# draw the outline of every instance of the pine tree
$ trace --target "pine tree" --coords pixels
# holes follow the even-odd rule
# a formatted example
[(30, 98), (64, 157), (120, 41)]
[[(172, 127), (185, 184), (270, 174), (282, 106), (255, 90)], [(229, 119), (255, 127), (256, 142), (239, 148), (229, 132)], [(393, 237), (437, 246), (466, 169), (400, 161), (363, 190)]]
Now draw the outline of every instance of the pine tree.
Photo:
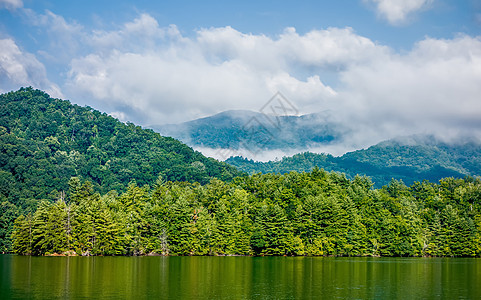
[(29, 213), (27, 216), (22, 215), (18, 217), (15, 221), (13, 235), (13, 249), (14, 253), (25, 255), (30, 255), (33, 253), (32, 248), (33, 244), (32, 231), (33, 224), (32, 217)]

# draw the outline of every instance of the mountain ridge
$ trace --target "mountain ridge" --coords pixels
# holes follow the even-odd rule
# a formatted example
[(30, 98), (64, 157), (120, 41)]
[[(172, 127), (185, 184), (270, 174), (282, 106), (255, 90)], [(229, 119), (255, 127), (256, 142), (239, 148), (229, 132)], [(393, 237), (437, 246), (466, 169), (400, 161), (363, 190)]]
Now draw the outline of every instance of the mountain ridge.
[(345, 173), (348, 178), (353, 178), (357, 175), (363, 175), (371, 177), (377, 188), (386, 185), (393, 179), (402, 180), (408, 185), (423, 180), (437, 181), (446, 177), (462, 178), (468, 176), (481, 176), (481, 144), (470, 141), (463, 144), (451, 144), (439, 141), (433, 136), (424, 136), (418, 135), (387, 140), (367, 148), (350, 152), (338, 157), (327, 154), (321, 154), (306, 152), (283, 158), (277, 161), (259, 162), (240, 157), (231, 157), (225, 161), (250, 174), (257, 173), (287, 173), (292, 171), (307, 172), (316, 167), (322, 168), (328, 171), (335, 171)]
[(299, 116), (291, 115), (271, 115), (245, 110), (229, 110), (205, 117), (177, 124), (155, 125), (149, 127), (165, 136), (171, 136), (193, 147), (199, 147), (241, 149), (255, 149), (260, 151), (282, 149), (314, 147), (340, 141), (347, 129), (331, 120), (330, 114), (326, 112), (313, 113)]

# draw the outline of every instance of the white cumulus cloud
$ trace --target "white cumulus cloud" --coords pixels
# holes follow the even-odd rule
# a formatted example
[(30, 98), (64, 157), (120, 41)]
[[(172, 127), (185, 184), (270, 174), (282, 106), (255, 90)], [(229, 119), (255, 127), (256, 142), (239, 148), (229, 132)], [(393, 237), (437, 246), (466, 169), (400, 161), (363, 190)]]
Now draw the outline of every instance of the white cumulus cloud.
[(460, 36), (450, 40), (440, 40), (428, 38), (420, 42), (407, 55), (394, 55), (377, 60), (365, 65), (353, 67), (341, 74), (345, 87), (342, 96), (349, 105), (349, 119), (363, 127), (369, 132), (373, 127), (377, 133), (370, 136), (377, 139), (387, 138), (398, 135), (418, 133), (436, 134), (448, 138), (456, 136), (476, 135), (481, 138), (481, 102), (479, 96), (481, 92), (481, 37)]
[(14, 40), (8, 38), (0, 40), (0, 91), (4, 92), (17, 89), (22, 86), (31, 86), (45, 90), (52, 94), (52, 96), (59, 97), (62, 95), (58, 86), (50, 82), (47, 78), (46, 71), (44, 65), (38, 61), (34, 55), (23, 51), (18, 47)]
[(417, 12), (428, 8), (432, 4), (434, 0), (365, 0), (365, 2), (371, 3), (376, 6), (376, 10), (379, 15), (387, 20), (390, 24), (395, 25), (399, 25), (405, 23), (411, 15)]
[[(283, 91), (289, 96), (296, 96), (305, 113), (319, 108), (319, 102), (332, 100), (336, 95), (336, 91), (321, 81), (318, 75), (312, 74), (301, 77), (292, 75), (299, 66), (321, 68), (365, 61), (369, 55), (380, 55), (387, 51), (384, 47), (379, 47), (367, 39), (357, 36), (352, 29), (330, 29), (310, 32), (305, 35), (298, 35), (292, 27), (276, 38), (242, 33), (230, 27), (201, 29), (191, 38), (183, 37), (175, 26), (160, 28), (153, 18), (147, 15), (143, 15), (116, 31), (104, 32), (94, 32), (91, 37), (92, 45), (98, 40), (103, 40), (91, 54), (74, 59), (71, 64), (68, 86), (72, 92), (97, 99), (104, 104), (113, 103), (112, 110), (118, 111), (120, 107), (128, 108), (131, 116), (149, 124), (181, 121), (211, 114), (228, 109), (258, 109), (278, 90)], [(143, 41), (139, 40), (139, 34), (130, 35), (128, 28), (137, 28), (148, 37)]]

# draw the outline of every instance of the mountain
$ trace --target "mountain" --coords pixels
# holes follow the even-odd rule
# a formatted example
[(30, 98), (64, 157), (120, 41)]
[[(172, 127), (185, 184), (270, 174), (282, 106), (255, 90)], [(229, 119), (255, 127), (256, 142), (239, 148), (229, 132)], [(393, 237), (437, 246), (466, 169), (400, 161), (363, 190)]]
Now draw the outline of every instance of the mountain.
[(26, 208), (33, 199), (49, 199), (56, 198), (59, 192), (68, 190), (70, 177), (77, 177), (91, 181), (94, 190), (104, 193), (111, 190), (123, 191), (130, 181), (134, 180), (140, 185), (154, 185), (159, 175), (164, 180), (198, 182), (202, 184), (208, 183), (211, 178), (229, 180), (241, 174), (233, 166), (206, 157), (171, 137), (163, 137), (149, 129), (144, 129), (131, 123), (125, 124), (112, 117), (88, 107), (81, 107), (64, 100), (54, 99), (42, 91), (29, 88), (23, 88), (18, 91), (0, 95), (0, 201), (6, 200), (17, 206)]
[[(481, 147), (478, 141), (470, 141), (444, 142), (431, 136), (416, 135), (386, 141), (362, 150), (347, 153), (340, 157), (324, 154), (305, 152), (278, 161), (258, 162), (238, 156), (229, 158), (226, 162), (248, 173), (286, 173), (292, 171), (310, 171), (316, 166), (326, 170), (342, 172), (352, 179), (357, 174), (370, 176), (377, 187), (388, 184), (392, 178), (402, 180), (407, 184), (424, 180), (437, 181), (444, 177), (460, 177), (481, 175)], [(220, 149), (247, 149), (247, 151), (236, 153), (257, 154), (266, 153), (270, 150), (279, 150), (286, 153), (295, 153), (322, 146), (335, 146), (343, 143), (343, 139), (350, 131), (335, 121), (328, 112), (317, 113), (299, 116), (274, 116), (248, 111), (233, 110), (224, 112), (208, 117), (179, 124), (152, 126), (154, 130), (164, 135), (174, 137), (193, 147)]]
[(276, 116), (242, 110), (231, 110), (207, 117), (179, 124), (157, 125), (149, 126), (154, 130), (166, 136), (171, 136), (193, 147), (200, 147), (232, 149), (270, 150), (277, 149), (304, 149), (312, 146), (329, 144), (340, 139), (345, 132), (343, 127), (331, 121), (330, 115), (326, 112), (297, 116)]
[(281, 161), (258, 162), (240, 157), (230, 157), (226, 162), (250, 174), (259, 172), (264, 173), (287, 173), (291, 171), (303, 172), (312, 170), (316, 166), (325, 170), (343, 172), (350, 178), (359, 175), (366, 175), (371, 177), (376, 187), (386, 185), (393, 179), (402, 180), (409, 185), (416, 181), (428, 180), (434, 182), (446, 177), (453, 177), (462, 178), (466, 176), (481, 176), (481, 146), (479, 142), (472, 141), (449, 143), (440, 141), (431, 136), (412, 136), (389, 140), (370, 147), (367, 149), (350, 152), (338, 157), (327, 154), (318, 154), (307, 152), (298, 154), (291, 157), (284, 157)]

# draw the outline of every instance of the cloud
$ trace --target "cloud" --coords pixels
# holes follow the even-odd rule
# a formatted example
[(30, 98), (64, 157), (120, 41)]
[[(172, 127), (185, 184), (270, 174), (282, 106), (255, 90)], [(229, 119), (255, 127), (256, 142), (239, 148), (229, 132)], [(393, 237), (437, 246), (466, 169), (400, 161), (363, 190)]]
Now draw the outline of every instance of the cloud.
[(39, 30), (36, 36), (37, 39), (42, 39), (46, 42), (42, 44), (45, 49), (40, 49), (39, 52), (42, 56), (50, 62), (60, 64), (68, 64), (72, 58), (78, 55), (83, 50), (86, 48), (86, 33), (83, 26), (74, 21), (66, 21), (63, 17), (48, 10), (46, 10), (44, 14), (39, 14), (29, 8), (22, 9), (24, 21), (43, 30)]
[(24, 7), (23, 6), (23, 4), (22, 0), (0, 0), (0, 8), (5, 8), (9, 10), (13, 10)]
[[(186, 38), (173, 26), (162, 28), (148, 14), (142, 16), (116, 31), (92, 33), (91, 44), (98, 46), (94, 53), (72, 60), (69, 75), (68, 87), (73, 93), (82, 94), (83, 98), (92, 97), (106, 104), (113, 103), (112, 110), (118, 111), (120, 107), (129, 107), (131, 116), (148, 124), (174, 122), (204, 116), (228, 109), (259, 109), (278, 90), (283, 90), (288, 95), (296, 95), (300, 106), (305, 108), (304, 112), (310, 112), (309, 104), (318, 107), (319, 102), (313, 103), (313, 97), (320, 99), (332, 99), (336, 94), (334, 89), (324, 84), (317, 75), (298, 78), (291, 74), (298, 64), (313, 65), (317, 68), (339, 63), (344, 60), (352, 62), (365, 60), (365, 54), (355, 56), (354, 51), (377, 54), (384, 50), (368, 40), (355, 35), (351, 29), (331, 29), (300, 36), (293, 29), (289, 29), (275, 39), (260, 35), (244, 34), (230, 27), (203, 29), (199, 30), (193, 38)], [(291, 47), (292, 43), (304, 44), (302, 48)], [(348, 45), (350, 50), (339, 51)], [(309, 51), (317, 56), (309, 55)]]
[[(62, 90), (71, 99), (111, 113), (125, 121), (131, 121), (144, 125), (176, 123), (210, 115), (226, 110), (245, 109), (257, 111), (279, 90), (304, 114), (328, 110), (333, 117), (332, 121), (340, 123), (351, 133), (338, 145), (331, 145), (337, 154), (369, 145), (394, 136), (421, 133), (434, 134), (448, 138), (455, 136), (481, 136), (481, 83), (481, 37), (460, 35), (450, 39), (436, 39), (428, 37), (414, 45), (411, 50), (400, 52), (358, 34), (351, 28), (329, 28), (300, 33), (293, 28), (286, 28), (281, 34), (274, 36), (241, 32), (231, 27), (202, 28), (186, 36), (174, 24), (163, 28), (150, 14), (141, 14), (136, 18), (111, 30), (88, 30), (81, 25), (48, 12), (36, 19), (37, 26), (45, 27), (54, 45), (69, 44), (70, 38), (75, 40), (66, 48), (59, 49), (66, 56), (58, 60), (69, 68)], [(1, 76), (11, 84), (26, 83), (52, 90), (55, 86), (46, 79), (44, 66), (31, 54), (24, 52), (11, 40), (3, 40)], [(408, 1), (399, 15), (405, 20), (417, 10), (426, 8), (432, 1), (419, 2), (415, 5)], [(52, 46), (43, 57), (57, 54)], [(327, 75), (331, 84), (325, 81)]]
[(415, 13), (426, 9), (430, 7), (434, 0), (365, 0), (365, 2), (375, 4), (378, 15), (387, 20), (390, 24), (395, 25), (399, 25), (403, 24)]
[(339, 67), (349, 63), (359, 63), (374, 55), (380, 55), (387, 50), (387, 47), (380, 47), (367, 38), (355, 34), (352, 28), (330, 28), (323, 30), (313, 30), (303, 35), (299, 35), (294, 28), (290, 27), (285, 29), (283, 33), (277, 38), (272, 38), (262, 35), (245, 34), (229, 27), (204, 29), (198, 32), (197, 41), (205, 51), (206, 56), (213, 56), (217, 59), (239, 59), (257, 67), (282, 70), (296, 64), (319, 67), (334, 66)]
[(94, 30), (90, 36), (84, 40), (92, 47), (98, 51), (110, 51), (111, 49), (115, 49), (121, 51), (139, 52), (145, 49), (152, 49), (159, 45), (157, 42), (170, 37), (174, 38), (179, 37), (179, 31), (175, 25), (165, 28), (160, 28), (158, 22), (151, 16), (147, 14), (142, 14), (131, 22), (124, 23), (118, 30), (110, 31)]
[(17, 89), (22, 86), (31, 86), (48, 91), (52, 96), (61, 97), (62, 95), (58, 86), (50, 82), (47, 78), (44, 65), (38, 61), (34, 55), (29, 53), (23, 52), (12, 39), (0, 39), (0, 90), (4, 92)]
[[(191, 37), (183, 36), (176, 26), (162, 27), (150, 16), (145, 14), (113, 31), (96, 31), (85, 35), (85, 42), (91, 44), (90, 53), (71, 60), (66, 88), (72, 98), (92, 99), (91, 106), (104, 108), (127, 120), (146, 125), (181, 122), (231, 109), (247, 109), (257, 111), (277, 91), (281, 91), (303, 114), (328, 110), (333, 116), (333, 121), (341, 123), (352, 133), (342, 141), (344, 149), (350, 150), (366, 146), (394, 136), (418, 133), (427, 133), (447, 137), (463, 135), (481, 135), (481, 83), (481, 38), (462, 35), (449, 39), (425, 38), (407, 52), (397, 53), (392, 49), (357, 34), (350, 28), (329, 28), (300, 34), (293, 28), (287, 28), (282, 34), (273, 37), (240, 32), (230, 27), (200, 29)], [(337, 78), (336, 86), (330, 86), (321, 80), (327, 71)], [(342, 152), (337, 146), (333, 145), (338, 153)]]
[[(328, 107), (338, 93), (333, 88), (325, 84), (317, 73), (327, 69), (339, 70), (351, 65), (362, 64), (374, 57), (387, 56), (390, 50), (354, 33), (351, 28), (330, 28), (323, 30), (314, 30), (303, 35), (298, 34), (294, 28), (287, 28), (281, 35), (274, 37), (242, 33), (230, 27), (200, 29), (190, 38), (184, 37), (174, 25), (162, 29), (151, 16), (144, 14), (115, 31), (94, 31), (87, 40), (95, 51), (87, 55), (72, 60), (67, 87), (73, 93), (85, 98), (91, 97), (100, 101), (103, 106), (111, 104), (112, 111), (128, 107), (133, 122), (141, 120), (146, 124), (154, 124), (183, 121), (231, 109), (259, 109), (276, 91), (282, 91), (289, 97), (294, 97), (302, 113), (317, 111), (322, 106)], [(305, 73), (296, 77), (295, 73)]]
[(351, 110), (346, 112), (345, 118), (359, 125), (359, 130), (370, 134), (359, 135), (364, 139), (369, 135), (374, 139), (378, 140), (398, 135), (421, 133), (434, 134), (447, 138), (474, 135), (481, 139), (481, 102), (478, 97), (481, 93), (481, 37), (459, 36), (450, 40), (441, 40), (428, 38), (416, 44), (410, 53), (385, 57), (362, 66), (355, 66), (342, 73), (341, 77), (345, 87), (340, 96)]

